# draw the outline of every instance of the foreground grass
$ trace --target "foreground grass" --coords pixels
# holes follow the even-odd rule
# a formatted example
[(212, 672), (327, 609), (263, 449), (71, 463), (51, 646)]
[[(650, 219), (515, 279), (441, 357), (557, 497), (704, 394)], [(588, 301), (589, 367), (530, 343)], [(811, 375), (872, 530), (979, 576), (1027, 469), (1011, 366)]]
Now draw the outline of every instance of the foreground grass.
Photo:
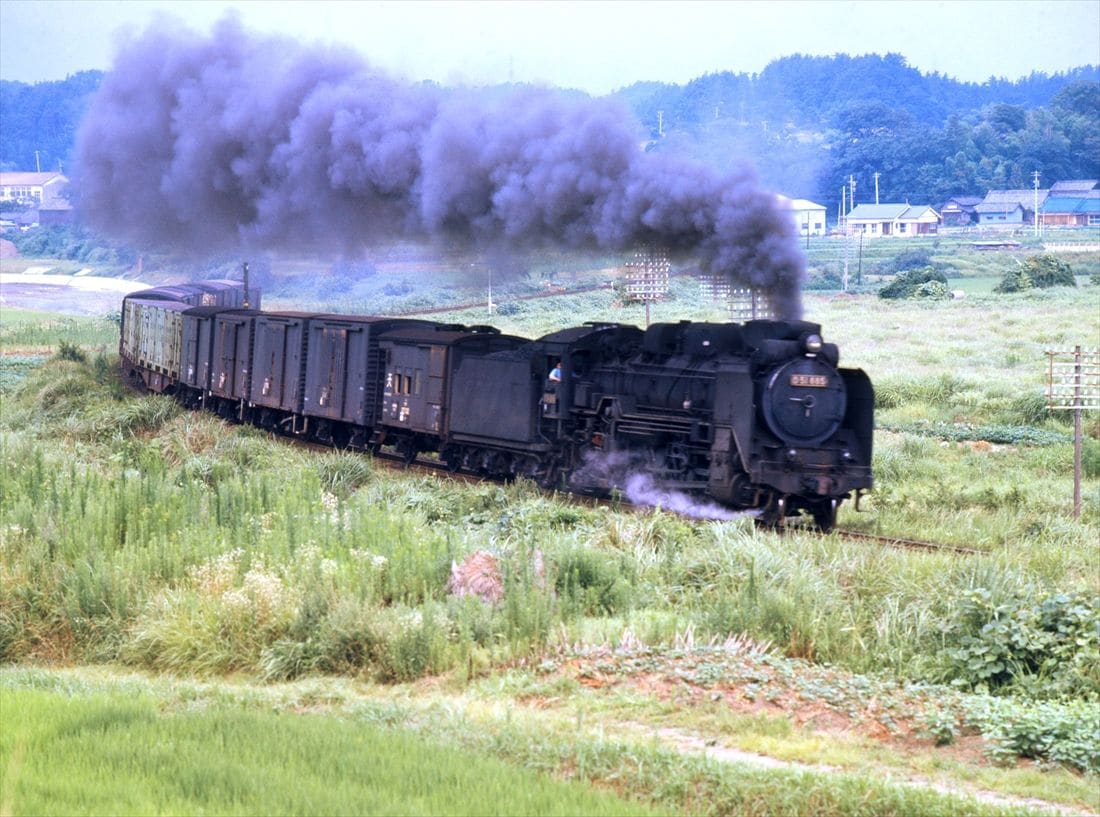
[[(669, 748), (642, 734), (634, 736), (585, 722), (580, 711), (564, 718), (514, 706), (500, 692), (458, 696), (419, 688), (411, 699), (382, 690), (329, 683), (263, 688), (110, 677), (95, 673), (0, 670), (0, 700), (8, 726), (0, 740), (5, 813), (203, 813), (586, 814), (636, 813), (834, 815), (1031, 814), (1032, 808), (1009, 801), (986, 802), (884, 779), (882, 775), (795, 768), (766, 769), (718, 761)], [(607, 789), (631, 793), (631, 802), (614, 797)]]
[(371, 725), (330, 717), (305, 717), (227, 707), (162, 711), (154, 698), (115, 694), (69, 697), (50, 692), (8, 687), (0, 699), (4, 728), (0, 738), (0, 766), (4, 771), (0, 809), (5, 814), (267, 814), (521, 815), (618, 815), (655, 813), (649, 808), (585, 786), (512, 767), (499, 760), (434, 745), (414, 734), (381, 731)]

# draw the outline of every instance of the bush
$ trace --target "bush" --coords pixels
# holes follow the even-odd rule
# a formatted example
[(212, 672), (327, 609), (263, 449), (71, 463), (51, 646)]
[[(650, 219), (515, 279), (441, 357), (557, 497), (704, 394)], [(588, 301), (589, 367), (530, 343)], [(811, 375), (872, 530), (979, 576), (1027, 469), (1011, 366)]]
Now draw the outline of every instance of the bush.
[[(948, 282), (946, 276), (941, 272), (929, 267), (922, 268), (901, 273), (894, 280), (879, 291), (879, 297), (886, 299), (903, 299), (925, 297), (930, 296), (921, 293), (921, 286), (935, 281), (943, 286), (943, 291), (947, 291)], [(934, 289), (929, 292), (938, 292), (938, 289)]]
[(840, 276), (836, 270), (828, 268), (812, 270), (803, 286), (803, 290), (838, 290), (842, 288), (842, 281)]
[(1047, 288), (1055, 286), (1076, 286), (1076, 281), (1072, 269), (1069, 263), (1051, 254), (1039, 254), (1027, 258), (1024, 262), (1024, 268), (1034, 287), (1039, 288)]
[(1032, 288), (1032, 283), (1025, 269), (1021, 266), (1008, 270), (993, 291), (1004, 294), (1025, 291)]
[(87, 356), (77, 345), (71, 344), (64, 340), (59, 341), (58, 350), (55, 355), (56, 359), (83, 363), (87, 362)]
[(1100, 698), (1100, 599), (1082, 594), (1056, 594), (1031, 602), (1018, 595), (998, 600), (989, 590), (978, 588), (965, 593), (957, 615), (943, 628), (949, 647), (947, 653), (956, 682), (992, 690), (1013, 685), (1024, 689), (1034, 697), (1079, 697), (1096, 700)]
[(1077, 701), (1065, 705), (1049, 703), (1027, 703), (1014, 700), (984, 698), (965, 705), (966, 721), (979, 729), (988, 743), (987, 754), (995, 761), (1014, 766), (1017, 757), (1026, 757), (1055, 763), (1087, 772), (1100, 772), (1100, 743), (1097, 739), (1095, 704)]
[(1055, 286), (1076, 286), (1076, 280), (1071, 267), (1067, 262), (1050, 254), (1038, 254), (1028, 258), (1019, 266), (1006, 272), (1000, 283), (995, 287), (994, 292), (1001, 293), (1010, 293), (1026, 291), (1033, 288), (1047, 288)]

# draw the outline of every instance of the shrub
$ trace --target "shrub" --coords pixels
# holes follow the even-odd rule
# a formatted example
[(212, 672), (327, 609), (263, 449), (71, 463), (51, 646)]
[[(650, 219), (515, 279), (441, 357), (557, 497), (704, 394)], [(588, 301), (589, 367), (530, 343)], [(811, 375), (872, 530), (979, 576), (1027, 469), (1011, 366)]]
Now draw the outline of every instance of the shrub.
[(1031, 289), (1033, 285), (1029, 276), (1024, 268), (1020, 266), (1007, 271), (1001, 280), (994, 289), (994, 292), (1004, 294), (1025, 291)]
[(954, 618), (946, 624), (944, 631), (948, 645), (947, 655), (957, 682), (994, 689), (1011, 685), (1022, 687), (1036, 697), (1074, 696), (1100, 699), (1100, 597), (1090, 597), (1083, 594), (1056, 594), (1031, 602), (1018, 595), (999, 600), (987, 589), (977, 588), (966, 593)]
[(1006, 272), (1000, 283), (995, 287), (994, 292), (1007, 293), (1026, 291), (1032, 288), (1047, 288), (1055, 286), (1076, 286), (1076, 280), (1071, 267), (1067, 262), (1051, 254), (1038, 254), (1028, 258), (1019, 266)]
[(995, 761), (1014, 766), (1017, 757), (1027, 757), (1059, 764), (1082, 771), (1095, 773), (1100, 771), (1100, 743), (1097, 739), (1095, 704), (1079, 701), (1064, 704), (1023, 702), (1009, 699), (980, 698), (964, 706), (967, 722), (979, 729), (987, 742), (987, 754)]
[(911, 270), (898, 274), (894, 280), (879, 291), (879, 297), (886, 299), (904, 299), (918, 297), (923, 297), (919, 292), (922, 285), (932, 282), (940, 282), (946, 292), (948, 283), (946, 276), (941, 272), (929, 267)]
[(840, 276), (836, 270), (828, 268), (812, 270), (803, 286), (804, 290), (838, 290), (842, 288), (842, 281)]
[(1039, 288), (1047, 288), (1055, 286), (1076, 286), (1076, 281), (1070, 264), (1057, 256), (1050, 254), (1039, 254), (1027, 258), (1024, 262), (1024, 268), (1034, 287)]
[(87, 356), (77, 345), (69, 343), (64, 340), (60, 340), (58, 350), (54, 356), (58, 359), (71, 361), (81, 363), (87, 362)]

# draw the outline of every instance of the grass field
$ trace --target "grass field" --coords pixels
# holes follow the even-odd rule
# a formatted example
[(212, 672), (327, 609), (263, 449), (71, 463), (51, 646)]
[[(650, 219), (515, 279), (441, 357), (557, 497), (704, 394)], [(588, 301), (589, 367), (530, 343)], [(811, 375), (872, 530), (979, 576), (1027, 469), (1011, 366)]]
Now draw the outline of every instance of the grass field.
[(124, 694), (70, 695), (8, 686), (0, 702), (5, 727), (0, 738), (0, 768), (4, 768), (0, 813), (26, 815), (286, 814), (503, 815), (638, 815), (662, 812), (583, 785), (524, 770), (488, 756), (436, 745), (409, 732), (384, 732), (372, 724), (324, 716), (304, 716), (230, 706), (165, 708), (153, 697)]
[[(957, 761), (920, 755), (914, 772), (914, 752), (894, 753), (847, 737), (825, 741), (776, 717), (723, 718), (718, 709), (646, 701), (631, 693), (606, 695), (537, 674), (511, 672), (466, 687), (374, 686), (327, 679), (268, 686), (148, 678), (91, 670), (0, 670), (0, 703), (10, 715), (0, 740), (5, 814), (337, 813), (344, 814), (640, 814), (927, 815), (931, 814), (1026, 815), (1053, 793), (1064, 807), (1094, 809), (1099, 804), (1087, 781), (1057, 770), (968, 769)], [(678, 745), (698, 725), (713, 750)], [(762, 750), (789, 758), (761, 764)]]
[[(479, 793), (459, 759), (472, 752), (507, 791), (486, 800), (485, 812), (552, 813), (539, 804), (560, 800), (585, 813), (648, 806), (673, 813), (1016, 813), (1027, 796), (1095, 812), (1100, 754), (1100, 422), (1088, 417), (1084, 514), (1071, 519), (1070, 425), (1043, 406), (1044, 352), (1100, 337), (1100, 289), (1092, 286), (1008, 296), (984, 294), (985, 282), (973, 276), (967, 299), (944, 302), (886, 302), (872, 295), (807, 295), (806, 312), (841, 349), (842, 363), (869, 371), (877, 391), (876, 486), (861, 515), (844, 506), (842, 525), (978, 547), (981, 558), (889, 551), (843, 538), (760, 532), (748, 521), (697, 524), (668, 514), (591, 509), (523, 484), (471, 486), (386, 471), (360, 455), (315, 453), (121, 388), (112, 365), (113, 323), (3, 311), (0, 322), (0, 654), (5, 728), (18, 702), (19, 730), (2, 729), (0, 813), (108, 813), (107, 799), (131, 813), (264, 811), (286, 791), (252, 784), (270, 777), (271, 758), (301, 771), (301, 811), (355, 811), (352, 803), (420, 803), (404, 813), (436, 813), (448, 806), (378, 782), (338, 784), (327, 777), (329, 751), (354, 759), (390, 746), (395, 760), (448, 769), (442, 790)], [(490, 320), (504, 331), (535, 335), (584, 320), (640, 321), (645, 313), (601, 291), (518, 304)], [(447, 592), (451, 565), (479, 552), (490, 554), (500, 569), (504, 597), (496, 604)], [(688, 750), (694, 740), (802, 765), (734, 774)], [(654, 305), (654, 320), (723, 319), (688, 280), (675, 281), (671, 300)], [(884, 773), (906, 781), (935, 779), (968, 797), (980, 789), (1003, 795), (1005, 802), (960, 806), (921, 786), (884, 784)], [(101, 733), (118, 749), (73, 765), (73, 786), (49, 795), (47, 782)], [(224, 770), (201, 757), (201, 734), (220, 734), (240, 762)], [(185, 762), (158, 782), (158, 753), (129, 747), (177, 745)], [(585, 784), (579, 794), (551, 788), (536, 772)], [(62, 341), (85, 348), (87, 355), (53, 355)], [(233, 742), (278, 746), (269, 759)], [(446, 319), (487, 323), (480, 308)], [(107, 665), (103, 671), (57, 671), (56, 665)], [(124, 674), (133, 669), (181, 680), (160, 682)], [(357, 777), (342, 760), (331, 761), (342, 782)], [(57, 742), (57, 763), (30, 747)], [(395, 765), (390, 775), (437, 788)], [(625, 805), (594, 790), (639, 798)], [(91, 779), (119, 781), (98, 792)]]

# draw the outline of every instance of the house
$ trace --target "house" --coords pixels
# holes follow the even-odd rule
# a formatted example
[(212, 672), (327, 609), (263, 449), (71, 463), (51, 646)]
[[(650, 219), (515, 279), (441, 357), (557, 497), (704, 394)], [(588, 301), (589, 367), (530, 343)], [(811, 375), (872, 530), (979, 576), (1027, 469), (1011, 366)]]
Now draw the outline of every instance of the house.
[(1040, 209), (1048, 196), (1049, 190), (1017, 189), (1015, 190), (989, 191), (983, 201), (974, 207), (978, 220), (978, 224), (982, 226), (1010, 228), (1035, 224), (1036, 198)]
[(1045, 227), (1077, 227), (1100, 226), (1100, 189), (1090, 189), (1073, 194), (1061, 192), (1056, 196), (1054, 192), (1056, 186), (1052, 186), (1050, 195), (1040, 208), (1040, 223)]
[(978, 218), (974, 208), (984, 199), (980, 196), (955, 196), (942, 205), (939, 211), (943, 219), (943, 226), (948, 227), (963, 227), (976, 223)]
[(63, 197), (69, 180), (58, 172), (0, 172), (0, 201), (14, 201), (21, 204), (36, 205), (46, 201)]
[(826, 232), (826, 207), (805, 199), (791, 199), (781, 195), (777, 195), (780, 205), (790, 213), (800, 236), (824, 236)]
[(1073, 197), (1100, 189), (1100, 180), (1069, 180), (1065, 181), (1060, 181), (1052, 184), (1049, 193), (1051, 198)]
[(932, 207), (923, 205), (913, 206), (907, 203), (890, 203), (886, 204), (859, 204), (847, 215), (846, 222), (851, 230), (869, 236), (894, 236), (907, 237), (937, 233), (942, 218)]

